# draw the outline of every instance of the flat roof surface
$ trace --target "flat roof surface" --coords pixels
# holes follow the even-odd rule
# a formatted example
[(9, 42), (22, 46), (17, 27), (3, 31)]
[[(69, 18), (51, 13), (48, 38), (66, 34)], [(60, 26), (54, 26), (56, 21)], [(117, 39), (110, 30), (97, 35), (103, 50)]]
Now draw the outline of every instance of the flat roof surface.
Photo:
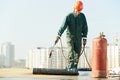
[(45, 75), (41, 74), (32, 74), (32, 69), (22, 68), (0, 68), (0, 80), (7, 80), (7, 79), (11, 80), (15, 80), (19, 79), (26, 80), (30, 79), (31, 80), (35, 80), (39, 78), (39, 80), (120, 80), (120, 77), (115, 77), (101, 78), (92, 78), (91, 75), (91, 71), (81, 71), (80, 70), (79, 75), (70, 76), (68, 75), (47, 75), (43, 74)]

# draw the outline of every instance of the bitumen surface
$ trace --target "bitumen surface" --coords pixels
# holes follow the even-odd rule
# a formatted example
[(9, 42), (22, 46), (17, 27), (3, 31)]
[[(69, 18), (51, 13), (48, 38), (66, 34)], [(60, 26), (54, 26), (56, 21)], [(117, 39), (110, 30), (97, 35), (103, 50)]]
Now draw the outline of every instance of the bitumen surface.
[(44, 74), (33, 74), (32, 69), (22, 68), (0, 68), (0, 80), (120, 80), (120, 77), (118, 76), (116, 77), (110, 76), (106, 78), (93, 78), (91, 75), (92, 72), (90, 71), (79, 71), (79, 75), (72, 75), (74, 76), (68, 75), (50, 75), (46, 74), (48, 75)]

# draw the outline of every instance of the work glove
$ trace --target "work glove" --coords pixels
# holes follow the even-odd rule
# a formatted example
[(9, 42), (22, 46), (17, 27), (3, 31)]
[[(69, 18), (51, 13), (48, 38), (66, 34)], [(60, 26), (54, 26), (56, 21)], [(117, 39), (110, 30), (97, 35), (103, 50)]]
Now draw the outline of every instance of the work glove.
[(55, 42), (55, 44), (59, 41), (60, 37), (61, 36), (57, 36)]
[(85, 46), (87, 42), (87, 39), (83, 39), (83, 46)]

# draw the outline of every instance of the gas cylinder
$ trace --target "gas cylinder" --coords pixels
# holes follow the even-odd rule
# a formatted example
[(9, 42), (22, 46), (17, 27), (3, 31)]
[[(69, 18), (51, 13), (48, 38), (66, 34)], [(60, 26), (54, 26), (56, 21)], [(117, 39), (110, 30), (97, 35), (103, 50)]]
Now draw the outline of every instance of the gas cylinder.
[(93, 39), (92, 44), (92, 77), (96, 77), (103, 78), (107, 77), (107, 39), (103, 38), (106, 36), (102, 33), (104, 32), (100, 33), (100, 36), (96, 38)]

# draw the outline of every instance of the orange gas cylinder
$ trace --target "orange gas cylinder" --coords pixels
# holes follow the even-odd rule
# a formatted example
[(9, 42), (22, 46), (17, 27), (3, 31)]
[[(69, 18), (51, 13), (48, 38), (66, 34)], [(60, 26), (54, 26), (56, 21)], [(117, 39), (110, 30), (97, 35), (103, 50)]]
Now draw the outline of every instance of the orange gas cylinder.
[(102, 32), (100, 35), (100, 37), (94, 38), (92, 44), (92, 77), (107, 77), (107, 40), (104, 38), (105, 34), (104, 36)]

